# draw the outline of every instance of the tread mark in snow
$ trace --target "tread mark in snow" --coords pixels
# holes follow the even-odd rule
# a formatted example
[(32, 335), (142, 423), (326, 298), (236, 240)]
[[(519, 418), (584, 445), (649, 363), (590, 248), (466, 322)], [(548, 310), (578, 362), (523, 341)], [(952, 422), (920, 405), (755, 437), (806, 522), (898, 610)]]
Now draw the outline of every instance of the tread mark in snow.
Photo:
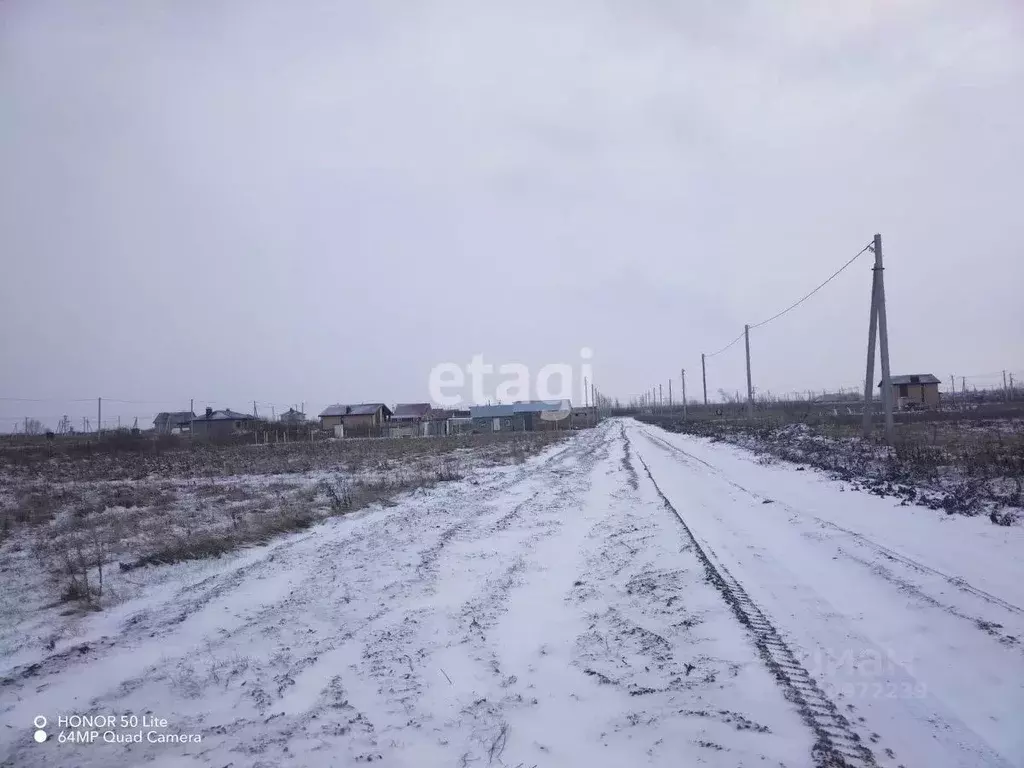
[[(813, 519), (821, 525), (848, 535), (866, 547), (874, 549), (883, 555), (912, 569), (939, 577), (961, 590), (1014, 613), (1024, 613), (1024, 609), (1014, 604), (975, 586), (961, 578), (930, 567), (920, 562), (882, 545), (863, 535), (852, 530), (804, 511), (798, 510), (784, 503), (779, 505), (795, 515)], [(765, 498), (726, 477), (719, 468), (695, 456), (646, 430), (642, 430), (644, 436), (661, 447), (698, 462), (708, 468), (719, 478), (754, 498), (760, 500)]]
[(738, 582), (723, 565), (716, 566), (681, 516), (661, 490), (643, 458), (636, 455), (664, 505), (677, 518), (704, 566), (708, 581), (718, 589), (741, 623), (749, 629), (761, 656), (769, 670), (784, 688), (786, 697), (797, 705), (801, 715), (817, 738), (811, 752), (816, 764), (822, 768), (875, 768), (877, 764), (872, 753), (862, 742), (847, 720), (821, 690), (813, 678), (798, 662), (775, 628)]

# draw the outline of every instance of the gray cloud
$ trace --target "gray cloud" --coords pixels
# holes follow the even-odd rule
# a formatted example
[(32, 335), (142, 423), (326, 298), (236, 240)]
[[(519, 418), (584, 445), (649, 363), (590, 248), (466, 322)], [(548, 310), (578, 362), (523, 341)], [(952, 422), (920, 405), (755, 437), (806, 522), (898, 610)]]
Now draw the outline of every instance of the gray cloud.
[[(430, 366), (482, 353), (496, 362), (572, 362), (583, 345), (595, 348), (595, 373), (606, 391), (625, 397), (676, 372), (804, 293), (881, 230), (885, 238), (893, 367), (948, 375), (1024, 366), (1020, 194), (1024, 165), (1024, 19), (1017, 3), (986, 1), (742, 4), (559, 0), (496, 5), (453, 1), (421, 3), (5, 3), (0, 31), (0, 241), (5, 278), (0, 285), (0, 396), (54, 398), (103, 396), (174, 402), (210, 398), (236, 408), (253, 399), (284, 403), (425, 397)], [(792, 315), (758, 331), (752, 341), (756, 384), (777, 391), (857, 383), (866, 332), (868, 265), (865, 260)], [(712, 389), (743, 387), (742, 352), (716, 358)], [(26, 406), (4, 404), (0, 416), (16, 418)]]

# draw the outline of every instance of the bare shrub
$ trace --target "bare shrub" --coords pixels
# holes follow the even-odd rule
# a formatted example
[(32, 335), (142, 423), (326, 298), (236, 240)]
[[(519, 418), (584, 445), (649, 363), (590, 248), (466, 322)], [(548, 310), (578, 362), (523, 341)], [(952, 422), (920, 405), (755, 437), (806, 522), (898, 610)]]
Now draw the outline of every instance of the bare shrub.
[(440, 482), (455, 481), (462, 479), (464, 475), (459, 471), (455, 462), (449, 460), (444, 462), (442, 468), (436, 472), (435, 479)]
[(336, 515), (343, 514), (352, 509), (354, 499), (353, 498), (351, 483), (344, 480), (334, 483), (325, 480), (321, 484), (327, 494), (332, 512)]
[(109, 538), (107, 532), (93, 516), (69, 518), (65, 524), (38, 538), (36, 544), (36, 552), (53, 577), (60, 591), (60, 601), (65, 602), (72, 601), (97, 602), (104, 594), (104, 569), (109, 557)]

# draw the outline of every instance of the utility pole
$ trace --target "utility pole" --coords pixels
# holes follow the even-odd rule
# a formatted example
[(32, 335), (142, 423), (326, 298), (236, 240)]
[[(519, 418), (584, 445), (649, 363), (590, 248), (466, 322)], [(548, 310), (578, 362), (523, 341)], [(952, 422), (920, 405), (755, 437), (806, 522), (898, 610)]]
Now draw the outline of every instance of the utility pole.
[(749, 328), (749, 324), (746, 324), (744, 332), (745, 337), (746, 355), (747, 393), (747, 412), (748, 418), (753, 418), (753, 393), (750, 359)]
[(703, 352), (701, 356), (702, 362), (702, 371), (703, 391), (703, 395), (704, 405), (708, 406), (708, 401), (706, 379), (706, 372), (705, 355)]
[(875, 349), (877, 330), (877, 299), (878, 273), (873, 267), (872, 274), (872, 284), (869, 323), (869, 334), (867, 350), (867, 357), (864, 396), (865, 401), (862, 428), (864, 438), (868, 438), (872, 432), (873, 410), (873, 405)]
[[(664, 408), (664, 403), (662, 386), (660, 383), (658, 386), (658, 391), (659, 407), (662, 411)], [(1005, 380), (1004, 383), (1005, 386)]]
[(685, 369), (681, 369), (681, 375), (682, 391), (681, 391), (683, 410), (683, 419), (685, 420), (687, 416), (687, 403), (686, 390)]
[(672, 382), (671, 377), (668, 381), (668, 404), (670, 410), (673, 405), (672, 386)]
[(194, 411), (194, 399), (190, 397), (190, 432), (189, 436), (190, 440), (193, 438), (194, 432), (194, 422), (195, 418)]
[(875, 234), (872, 247), (875, 257), (873, 272), (871, 305), (865, 387), (865, 406), (863, 422), (864, 437), (868, 437), (872, 431), (874, 362), (876, 333), (877, 331), (882, 373), (881, 396), (885, 421), (885, 430), (886, 442), (892, 444), (894, 429), (892, 394), (890, 376), (887, 325), (885, 302), (881, 234)]
[(878, 279), (878, 327), (883, 389), (882, 398), (885, 420), (885, 435), (887, 444), (892, 445), (894, 438), (894, 421), (887, 326), (887, 319), (884, 282), (884, 272), (881, 235), (876, 233), (874, 237), (874, 246)]
[(588, 379), (586, 376), (584, 379), (584, 384), (585, 408), (589, 408), (589, 388)]
[(98, 399), (98, 413), (97, 436), (100, 437), (102, 430), (102, 399), (100, 396)]
[(1005, 402), (1009, 402), (1009, 389), (1007, 383), (1007, 374), (1004, 369), (1002, 373), (1003, 375), (1004, 397)]

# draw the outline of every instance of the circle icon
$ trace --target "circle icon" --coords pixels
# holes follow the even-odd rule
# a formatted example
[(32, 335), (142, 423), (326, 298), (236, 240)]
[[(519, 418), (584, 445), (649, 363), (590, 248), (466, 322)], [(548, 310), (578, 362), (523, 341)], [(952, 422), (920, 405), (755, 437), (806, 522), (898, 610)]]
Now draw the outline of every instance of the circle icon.
[(34, 718), (33, 724), (38, 730), (46, 727), (47, 721), (47, 717), (39, 715)]
[(34, 740), (39, 743), (45, 742), (47, 738), (46, 732), (42, 730), (36, 730), (34, 734)]

